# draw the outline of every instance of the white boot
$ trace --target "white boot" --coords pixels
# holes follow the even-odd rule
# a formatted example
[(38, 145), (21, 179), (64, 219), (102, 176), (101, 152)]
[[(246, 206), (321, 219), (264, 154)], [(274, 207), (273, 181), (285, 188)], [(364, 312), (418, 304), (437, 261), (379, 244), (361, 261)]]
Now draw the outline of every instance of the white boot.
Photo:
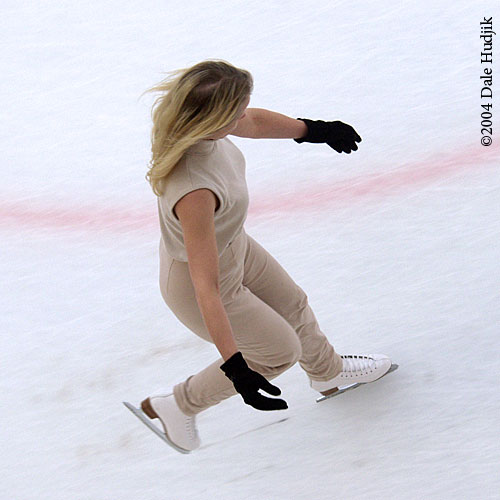
[(387, 373), (392, 364), (390, 359), (386, 355), (380, 354), (370, 354), (368, 355), (341, 355), (343, 366), (342, 372), (332, 379), (325, 381), (317, 381), (311, 380), (310, 383), (312, 388), (324, 395), (329, 395), (344, 387), (359, 383), (367, 383), (375, 381)]
[(173, 394), (166, 394), (152, 396), (142, 401), (141, 406), (142, 411), (151, 419), (158, 418), (162, 424), (166, 437), (174, 446), (186, 451), (192, 451), (200, 446), (200, 441), (195, 421), (195, 416), (188, 416), (183, 413), (177, 404)]

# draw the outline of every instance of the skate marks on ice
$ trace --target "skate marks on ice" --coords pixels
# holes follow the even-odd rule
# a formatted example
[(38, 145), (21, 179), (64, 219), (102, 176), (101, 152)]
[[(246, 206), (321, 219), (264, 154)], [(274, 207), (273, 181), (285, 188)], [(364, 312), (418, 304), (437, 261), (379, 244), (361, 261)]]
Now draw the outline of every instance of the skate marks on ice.
[(226, 441), (233, 440), (251, 433), (271, 426), (277, 424), (282, 423), (290, 419), (286, 417), (279, 420), (261, 425), (261, 426), (250, 429), (242, 432), (233, 436), (228, 437), (214, 442), (209, 443), (200, 447), (200, 449), (205, 449), (210, 447), (216, 445), (220, 444)]
[(372, 382), (358, 383), (352, 384), (337, 390), (333, 393), (328, 395), (317, 398), (316, 401), (318, 403), (339, 395), (345, 392), (359, 387), (368, 383), (376, 382), (390, 373), (398, 369), (399, 365), (393, 363), (390, 368), (383, 376)]
[[(127, 402), (123, 402), (124, 406), (128, 409), (145, 425), (161, 439), (178, 452), (185, 454), (191, 453), (191, 451), (181, 448), (174, 444), (162, 430), (160, 430), (142, 410)], [(201, 446), (199, 449), (205, 449), (228, 440), (234, 439), (270, 426), (288, 420), (288, 417), (272, 422), (263, 425), (243, 432), (234, 436), (228, 437), (224, 439)]]

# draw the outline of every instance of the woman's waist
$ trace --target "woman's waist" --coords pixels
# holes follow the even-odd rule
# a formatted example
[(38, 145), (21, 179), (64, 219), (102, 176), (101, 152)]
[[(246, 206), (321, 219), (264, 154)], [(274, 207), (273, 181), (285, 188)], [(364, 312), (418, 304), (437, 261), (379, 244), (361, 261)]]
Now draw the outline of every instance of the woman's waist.
[[(163, 234), (160, 238), (159, 247), (161, 257), (165, 260), (174, 260), (186, 263), (188, 262), (185, 246), (173, 245), (168, 245)], [(241, 249), (246, 239), (246, 232), (242, 226), (237, 233), (227, 243), (221, 251), (218, 251), (219, 263), (228, 255), (233, 255)]]

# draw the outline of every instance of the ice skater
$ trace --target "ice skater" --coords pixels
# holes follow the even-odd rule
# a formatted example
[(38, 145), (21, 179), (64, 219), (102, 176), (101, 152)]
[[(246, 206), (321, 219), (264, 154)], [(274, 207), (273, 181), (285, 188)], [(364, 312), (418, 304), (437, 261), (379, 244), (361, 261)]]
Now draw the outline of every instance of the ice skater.
[(385, 355), (338, 355), (320, 329), (306, 295), (274, 258), (244, 230), (248, 201), (244, 156), (227, 135), (251, 138), (291, 138), (296, 142), (325, 143), (339, 153), (356, 151), (361, 138), (351, 126), (339, 121), (296, 119), (266, 109), (248, 108), (254, 81), (250, 73), (221, 60), (206, 60), (186, 69), (171, 72), (168, 78), (149, 90), (162, 93), (153, 104), (152, 157), (146, 177), (157, 197), (161, 235), (160, 246), (160, 289), (164, 300), (176, 317), (191, 331), (206, 341), (214, 343), (221, 358), (162, 394), (150, 395), (141, 404), (142, 411), (151, 419), (159, 419), (168, 441), (181, 451), (189, 452), (201, 446), (195, 420), (197, 414), (239, 392), (245, 403), (259, 410), (287, 409), (284, 399), (262, 395), (261, 390), (272, 396), (280, 396), (280, 389), (268, 382), (298, 362), (309, 378), (311, 387), (322, 394), (328, 394), (350, 384), (371, 382), (388, 373), (392, 361)]

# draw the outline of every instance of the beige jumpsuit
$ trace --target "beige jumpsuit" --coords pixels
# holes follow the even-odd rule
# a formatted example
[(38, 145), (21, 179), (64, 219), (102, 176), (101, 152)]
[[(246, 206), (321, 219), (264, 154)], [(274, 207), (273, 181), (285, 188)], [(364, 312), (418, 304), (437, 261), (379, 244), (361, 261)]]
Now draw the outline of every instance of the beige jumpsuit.
[[(182, 197), (191, 191), (202, 188), (210, 189), (217, 196), (219, 205), (214, 215), (216, 237), (219, 257), (219, 277), (221, 298), (230, 322), (237, 346), (250, 367), (269, 379), (276, 377), (298, 361), (311, 380), (326, 381), (337, 375), (342, 370), (342, 360), (321, 331), (304, 292), (269, 253), (245, 232), (243, 225), (247, 215), (248, 193), (245, 177), (245, 160), (239, 149), (227, 137), (216, 141), (204, 140), (191, 147), (168, 178), (165, 192), (158, 200), (161, 235), (160, 246), (160, 289), (165, 302), (178, 319), (189, 329), (204, 340), (212, 342), (199, 309), (189, 271), (181, 224), (173, 212), (173, 207)], [(237, 393), (233, 385), (220, 369), (222, 358), (174, 387), (174, 395), (178, 405), (185, 414), (194, 415)]]

